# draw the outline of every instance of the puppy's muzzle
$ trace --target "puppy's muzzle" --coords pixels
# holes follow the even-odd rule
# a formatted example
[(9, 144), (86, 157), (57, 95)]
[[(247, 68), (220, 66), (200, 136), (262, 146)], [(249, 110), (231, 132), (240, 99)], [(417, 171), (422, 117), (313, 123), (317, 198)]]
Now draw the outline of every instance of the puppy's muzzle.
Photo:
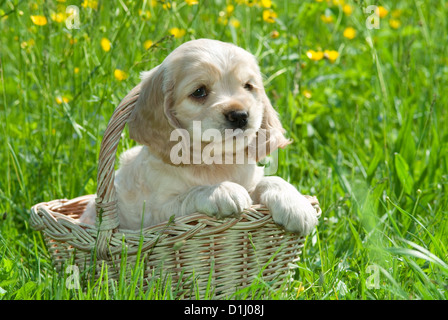
[(237, 111), (231, 111), (225, 114), (227, 121), (231, 124), (232, 128), (236, 128), (243, 129), (247, 126), (248, 122), (249, 115), (248, 112), (239, 110)]

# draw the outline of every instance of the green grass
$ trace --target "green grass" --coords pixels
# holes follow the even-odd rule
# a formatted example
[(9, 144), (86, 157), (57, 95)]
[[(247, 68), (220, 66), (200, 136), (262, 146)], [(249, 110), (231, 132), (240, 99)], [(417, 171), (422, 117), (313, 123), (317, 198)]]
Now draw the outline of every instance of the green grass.
[[(332, 2), (273, 0), (273, 10), (279, 15), (276, 23), (263, 22), (262, 7), (236, 4), (232, 15), (241, 25), (225, 24), (226, 1), (201, 1), (200, 5), (189, 6), (183, 1), (174, 1), (167, 11), (159, 1), (153, 8), (148, 1), (100, 1), (98, 10), (81, 7), (82, 1), (36, 1), (2, 0), (0, 6), (0, 299), (172, 299), (174, 294), (168, 286), (153, 280), (149, 290), (134, 290), (132, 284), (117, 282), (112, 289), (107, 281), (91, 283), (86, 291), (65, 288), (65, 278), (54, 271), (41, 234), (32, 230), (28, 223), (30, 207), (39, 202), (95, 193), (97, 162), (102, 135), (115, 106), (139, 80), (139, 72), (156, 67), (173, 48), (188, 40), (203, 37), (232, 42), (254, 53), (259, 59), (267, 91), (294, 143), (280, 153), (279, 175), (293, 183), (302, 193), (318, 195), (324, 213), (317, 228), (308, 238), (292, 284), (287, 290), (273, 292), (261, 280), (236, 298), (300, 299), (446, 299), (448, 295), (447, 207), (448, 199), (448, 99), (445, 91), (448, 86), (447, 0), (399, 1), (347, 1), (354, 9), (350, 17)], [(50, 17), (53, 12), (63, 12), (70, 3), (80, 8), (80, 29), (67, 29), (64, 22), (53, 21)], [(377, 29), (366, 29), (364, 8), (369, 4), (384, 5), (389, 11)], [(326, 59), (312, 61), (305, 54), (309, 50), (338, 50), (339, 56), (333, 64)], [(34, 25), (29, 16), (46, 15), (48, 22), (45, 26)], [(181, 39), (167, 37), (174, 26), (187, 31)], [(344, 29), (350, 26), (357, 30), (356, 38), (350, 40), (343, 36)], [(123, 70), (130, 76), (121, 82), (114, 78), (114, 69)], [(120, 153), (134, 144), (126, 134), (119, 147)], [(110, 51), (101, 50), (101, 38), (108, 38), (113, 43)], [(324, 23), (320, 17), (325, 14), (333, 16), (333, 23)], [(397, 30), (388, 25), (393, 18), (402, 24)], [(156, 43), (148, 51), (142, 46), (147, 39)], [(57, 104), (56, 97), (67, 97), (69, 102)], [(151, 12), (149, 20), (139, 14), (139, 10)], [(139, 271), (136, 267), (134, 285), (139, 283)], [(280, 33), (278, 38), (271, 37), (273, 31)]]

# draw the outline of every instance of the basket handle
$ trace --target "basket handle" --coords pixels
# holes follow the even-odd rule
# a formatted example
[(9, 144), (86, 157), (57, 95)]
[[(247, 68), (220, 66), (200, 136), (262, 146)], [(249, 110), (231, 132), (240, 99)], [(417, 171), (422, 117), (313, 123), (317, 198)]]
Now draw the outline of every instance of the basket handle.
[(97, 224), (99, 232), (97, 242), (97, 256), (102, 259), (106, 259), (109, 257), (108, 252), (109, 241), (113, 231), (119, 227), (119, 221), (117, 207), (117, 198), (114, 184), (115, 172), (115, 162), (118, 145), (123, 131), (129, 117), (138, 99), (141, 85), (139, 84), (131, 90), (120, 103), (113, 113), (105, 131), (101, 144), (98, 165), (96, 202)]

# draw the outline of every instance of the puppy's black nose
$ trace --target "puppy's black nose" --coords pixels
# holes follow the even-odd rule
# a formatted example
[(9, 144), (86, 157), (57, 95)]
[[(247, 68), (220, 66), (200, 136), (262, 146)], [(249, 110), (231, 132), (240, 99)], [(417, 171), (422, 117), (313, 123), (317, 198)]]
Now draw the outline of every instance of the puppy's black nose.
[(230, 111), (225, 115), (227, 120), (236, 128), (243, 128), (247, 125), (248, 121), (249, 114), (245, 111)]

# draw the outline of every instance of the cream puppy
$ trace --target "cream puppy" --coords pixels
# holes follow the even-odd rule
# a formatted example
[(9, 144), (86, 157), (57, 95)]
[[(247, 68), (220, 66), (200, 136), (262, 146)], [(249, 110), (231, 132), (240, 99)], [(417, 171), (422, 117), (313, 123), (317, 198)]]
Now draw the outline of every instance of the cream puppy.
[[(137, 229), (150, 226), (168, 220), (172, 215), (183, 216), (198, 212), (219, 218), (236, 216), (254, 203), (263, 204), (269, 209), (275, 222), (289, 231), (306, 235), (310, 233), (317, 223), (316, 211), (308, 199), (298, 192), (295, 187), (279, 177), (264, 175), (263, 168), (255, 163), (278, 148), (283, 148), (291, 142), (284, 137), (284, 130), (265, 92), (261, 75), (255, 56), (234, 45), (214, 40), (201, 39), (187, 42), (177, 48), (158, 66), (142, 75), (141, 90), (136, 104), (128, 121), (130, 137), (142, 145), (129, 150), (120, 157), (120, 168), (116, 171), (115, 184), (118, 200), (118, 210), (121, 229)], [(81, 222), (94, 224), (96, 215), (94, 203), (91, 203), (81, 218)]]

